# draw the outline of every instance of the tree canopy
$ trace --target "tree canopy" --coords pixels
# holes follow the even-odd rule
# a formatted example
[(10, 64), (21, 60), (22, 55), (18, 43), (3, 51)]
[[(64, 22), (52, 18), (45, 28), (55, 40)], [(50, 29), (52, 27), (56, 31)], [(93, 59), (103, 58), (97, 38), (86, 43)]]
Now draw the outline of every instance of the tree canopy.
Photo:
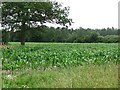
[(3, 2), (2, 5), (2, 26), (4, 29), (5, 30), (12, 30), (10, 31), (20, 30), (21, 33), (20, 36), (21, 45), (25, 45), (25, 39), (26, 33), (29, 29), (33, 27), (37, 27), (42, 25), (47, 22), (52, 23), (54, 23), (59, 24), (64, 26), (71, 25), (72, 21), (73, 20), (68, 18), (69, 13), (69, 9), (71, 8), (67, 7), (62, 7), (62, 4), (59, 3), (54, 1), (55, 2)]

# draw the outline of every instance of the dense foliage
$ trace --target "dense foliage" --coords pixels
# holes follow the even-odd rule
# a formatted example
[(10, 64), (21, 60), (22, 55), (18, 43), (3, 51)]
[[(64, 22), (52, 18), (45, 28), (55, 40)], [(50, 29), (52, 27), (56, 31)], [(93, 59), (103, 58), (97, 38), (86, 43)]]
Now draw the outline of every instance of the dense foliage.
[(62, 4), (55, 1), (53, 2), (51, 1), (47, 2), (3, 2), (1, 6), (2, 10), (2, 26), (4, 29), (5, 30), (14, 31), (18, 31), (18, 29), (20, 33), (20, 37), (21, 45), (25, 45), (26, 37), (25, 38), (26, 34), (26, 33), (29, 29), (33, 27), (37, 27), (42, 25), (47, 22), (52, 23), (60, 24), (61, 25), (66, 26), (71, 25), (72, 21), (73, 20), (68, 18), (69, 12), (69, 7), (62, 7)]
[(98, 64), (113, 63), (120, 63), (119, 59), (118, 50), (118, 45), (116, 44), (91, 44), (87, 43), (83, 44), (60, 44), (62, 43), (58, 44), (46, 44), (42, 43), (44, 44), (37, 44), (32, 46), (28, 46), (22, 47), (24, 46), (18, 47), (19, 46), (8, 48), (4, 48), (3, 51), (3, 56), (2, 61), (3, 65), (3, 69), (8, 70), (12, 70), (24, 68), (34, 68), (32, 69), (41, 68), (45, 69), (48, 67), (62, 67), (75, 66), (92, 63), (93, 64)]
[[(97, 42), (110, 43), (114, 43), (118, 42), (118, 30), (114, 28), (100, 29), (88, 29), (90, 28), (86, 29), (82, 28), (76, 29), (58, 28), (44, 26), (40, 26), (42, 27), (32, 28), (28, 31), (30, 32), (26, 32), (27, 36), (26, 34), (26, 41), (33, 42), (62, 42), (79, 43), (83, 43), (88, 42), (86, 43)], [(12, 32), (12, 31), (10, 32), (3, 32), (3, 36), (4, 36), (3, 40), (5, 41), (8, 40), (13, 42), (20, 41), (20, 31)], [(9, 39), (6, 39), (5, 36), (5, 34), (8, 38), (9, 36)]]

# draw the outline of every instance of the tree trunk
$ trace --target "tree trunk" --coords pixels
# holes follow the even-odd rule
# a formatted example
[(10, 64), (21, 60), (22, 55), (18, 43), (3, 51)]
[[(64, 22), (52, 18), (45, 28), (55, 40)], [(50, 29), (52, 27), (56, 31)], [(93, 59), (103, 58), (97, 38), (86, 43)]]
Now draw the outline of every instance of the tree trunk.
[(9, 32), (5, 30), (3, 31), (2, 32), (2, 36), (0, 41), (2, 42), (2, 45), (8, 45), (8, 43), (10, 39), (10, 32)]
[(22, 32), (21, 30), (21, 45), (25, 45), (25, 32)]
[(25, 23), (23, 23), (21, 27), (20, 40), (21, 38), (21, 45), (25, 45), (25, 32), (26, 28), (25, 27)]

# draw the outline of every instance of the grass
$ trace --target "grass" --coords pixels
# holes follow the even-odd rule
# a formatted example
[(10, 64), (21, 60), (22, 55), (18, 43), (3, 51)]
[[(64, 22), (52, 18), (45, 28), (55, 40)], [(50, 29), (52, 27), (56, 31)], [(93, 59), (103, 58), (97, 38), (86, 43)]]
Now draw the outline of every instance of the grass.
[[(3, 55), (3, 70), (7, 73), (2, 75), (2, 80), (3, 82), (2, 87), (5, 88), (118, 88), (118, 66), (119, 62), (118, 49), (118, 45), (114, 43), (90, 43), (39, 43), (35, 43), (27, 42), (25, 47), (20, 47), (19, 43), (17, 42), (10, 42), (10, 45), (7, 46), (8, 48), (5, 47), (3, 50), (4, 50)], [(43, 61), (44, 59), (44, 63), (40, 63)], [(46, 69), (42, 69), (43, 66)]]
[(22, 88), (117, 88), (118, 86), (118, 66), (113, 64), (109, 64), (105, 65), (89, 65), (81, 66), (66, 68), (53, 68), (51, 69), (49, 68), (44, 71), (38, 70), (33, 70), (29, 69), (25, 71), (26, 70), (21, 71), (21, 73), (17, 74), (5, 75), (3, 78), (3, 88)]

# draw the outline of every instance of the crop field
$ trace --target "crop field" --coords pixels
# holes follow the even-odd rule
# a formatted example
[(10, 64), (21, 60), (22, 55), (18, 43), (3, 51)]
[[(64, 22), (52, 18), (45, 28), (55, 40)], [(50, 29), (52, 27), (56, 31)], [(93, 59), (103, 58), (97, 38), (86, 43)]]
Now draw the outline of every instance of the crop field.
[[(60, 87), (64, 88), (68, 87), (71, 88), (75, 87), (84, 88), (89, 87), (87, 88), (101, 87), (114, 88), (118, 87), (118, 65), (120, 62), (120, 60), (118, 52), (118, 44), (112, 43), (111, 44), (107, 43), (106, 44), (102, 43), (84, 43), (80, 44), (76, 43), (72, 44), (73, 43), (29, 43), (28, 42), (26, 46), (19, 46), (18, 44), (12, 43), (8, 46), (10, 47), (6, 47), (2, 48), (2, 67), (3, 71), (10, 72), (9, 74), (3, 75), (3, 87), (30, 87), (34, 88), (36, 87), (45, 88), (43, 87), (52, 88)], [(35, 85), (31, 83), (36, 82)], [(11, 79), (7, 77), (12, 77), (12, 79)]]

